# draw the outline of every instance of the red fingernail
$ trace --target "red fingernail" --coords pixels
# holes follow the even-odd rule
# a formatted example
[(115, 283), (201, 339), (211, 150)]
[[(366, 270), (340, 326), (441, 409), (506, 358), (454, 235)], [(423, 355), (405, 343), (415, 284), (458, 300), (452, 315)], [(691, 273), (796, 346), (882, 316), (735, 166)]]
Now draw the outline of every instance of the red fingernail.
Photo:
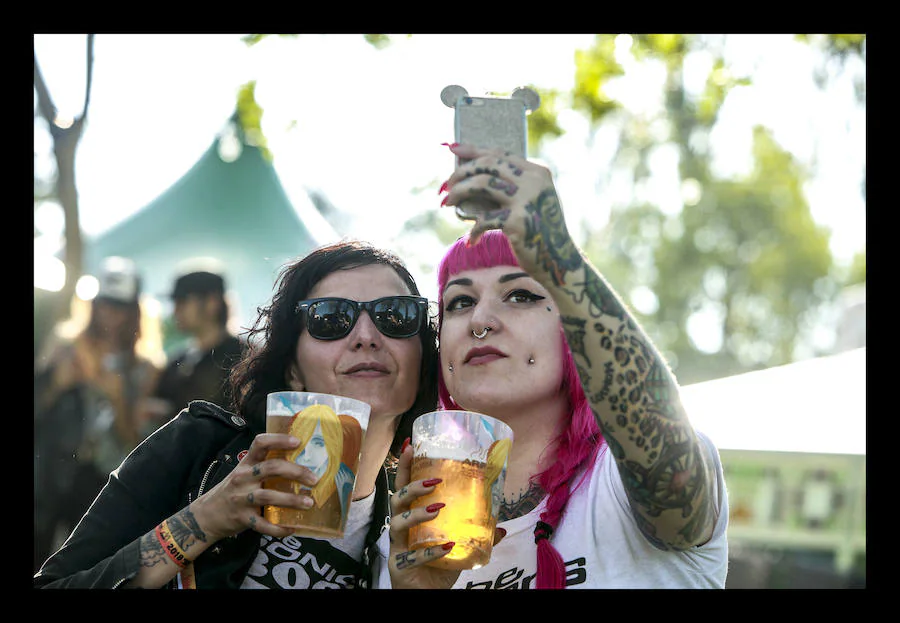
[(448, 181), (444, 181), (440, 187), (438, 193), (439, 194), (441, 194), (447, 190), (448, 186)]
[(446, 543), (441, 546), (443, 550), (448, 551), (452, 549), (455, 544), (455, 542), (450, 542)]
[(448, 199), (449, 195), (446, 195), (442, 200), (440, 205), (443, 206), (445, 206)]
[(422, 485), (426, 487), (430, 487), (440, 483), (442, 482), (442, 478), (431, 478), (433, 479), (429, 479), (422, 482)]
[(402, 445), (400, 454), (404, 454), (403, 453), (410, 444), (410, 439), (408, 436), (404, 441)]
[(440, 144), (443, 146), (446, 146), (451, 149), (455, 148), (455, 147), (459, 146), (459, 143), (453, 142), (455, 143), (447, 143), (445, 142)]
[(434, 503), (426, 507), (426, 511), (430, 513), (436, 512), (437, 511), (444, 507), (446, 505), (443, 503)]

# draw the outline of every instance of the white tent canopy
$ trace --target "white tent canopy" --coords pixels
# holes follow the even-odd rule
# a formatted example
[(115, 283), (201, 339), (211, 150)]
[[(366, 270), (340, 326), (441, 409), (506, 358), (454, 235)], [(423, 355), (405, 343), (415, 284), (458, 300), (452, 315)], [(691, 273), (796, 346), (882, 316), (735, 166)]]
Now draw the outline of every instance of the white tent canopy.
[(837, 354), (681, 387), (681, 398), (694, 428), (708, 435), (720, 449), (866, 455), (866, 347)]

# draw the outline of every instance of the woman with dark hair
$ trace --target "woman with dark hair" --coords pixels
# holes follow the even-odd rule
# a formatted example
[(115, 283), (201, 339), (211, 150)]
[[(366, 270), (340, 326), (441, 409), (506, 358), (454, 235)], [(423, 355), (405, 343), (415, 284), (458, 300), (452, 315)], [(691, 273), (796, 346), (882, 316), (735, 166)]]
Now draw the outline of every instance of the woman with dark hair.
[[(332, 588), (369, 587), (386, 574), (389, 470), (416, 416), (437, 407), (437, 350), (435, 325), (428, 315), (428, 305), (402, 261), (393, 254), (358, 241), (346, 240), (319, 248), (281, 270), (271, 304), (261, 309), (248, 340), (248, 351), (231, 372), (232, 412), (206, 401), (195, 401), (141, 444), (119, 467), (65, 545), (47, 561), (33, 579), (35, 587)], [(320, 539), (294, 536), (291, 529), (270, 524), (261, 511), (268, 504), (304, 509), (313, 505), (312, 498), (262, 488), (268, 477), (283, 477), (313, 487), (317, 479), (308, 468), (283, 459), (265, 460), (269, 450), (293, 450), (300, 442), (290, 435), (265, 434), (266, 394), (283, 390), (312, 391), (344, 395), (369, 403), (372, 407), (343, 539)]]
[(497, 209), (479, 213), (472, 231), (452, 245), (439, 265), (440, 349), (440, 400), (442, 408), (474, 410), (505, 421), (514, 431), (498, 525), (498, 539), (487, 566), (460, 572), (428, 567), (425, 563), (450, 551), (445, 543), (420, 551), (408, 551), (407, 529), (440, 514), (436, 507), (409, 509), (410, 502), (426, 493), (440, 494), (440, 483), (409, 482), (410, 448), (401, 453), (391, 528), (391, 576), (394, 588), (724, 588), (727, 569), (727, 498), (721, 462), (714, 444), (693, 428), (680, 401), (677, 382), (659, 352), (609, 284), (575, 246), (567, 230), (550, 172), (546, 168), (499, 151), (454, 144), (451, 149), (463, 162), (447, 181), (444, 204), (456, 206), (469, 197), (487, 197), (497, 202)]

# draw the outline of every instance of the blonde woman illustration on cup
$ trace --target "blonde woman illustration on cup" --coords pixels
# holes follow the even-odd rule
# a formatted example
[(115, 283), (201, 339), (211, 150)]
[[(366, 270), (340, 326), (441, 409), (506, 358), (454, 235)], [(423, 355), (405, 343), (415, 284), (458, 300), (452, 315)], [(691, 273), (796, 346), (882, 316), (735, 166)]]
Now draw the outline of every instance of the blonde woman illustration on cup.
[(335, 515), (339, 515), (341, 527), (345, 524), (354, 483), (354, 477), (358, 465), (362, 434), (360, 424), (355, 418), (345, 415), (338, 415), (327, 405), (313, 405), (304, 410), (304, 417), (295, 417), (289, 432), (302, 442), (287, 458), (293, 462), (309, 469), (319, 478), (317, 484), (308, 489), (295, 482), (294, 493), (299, 495), (301, 488), (307, 489), (315, 504), (309, 511), (300, 511), (300, 514), (310, 514), (314, 512), (317, 518), (316, 522), (331, 526)]
[(485, 479), (487, 486), (486, 492), (491, 496), (492, 505), (495, 501), (497, 509), (502, 501), (503, 489), (503, 480), (499, 478), (505, 468), (512, 441), (509, 439), (499, 439), (492, 444), (488, 452), (485, 473)]

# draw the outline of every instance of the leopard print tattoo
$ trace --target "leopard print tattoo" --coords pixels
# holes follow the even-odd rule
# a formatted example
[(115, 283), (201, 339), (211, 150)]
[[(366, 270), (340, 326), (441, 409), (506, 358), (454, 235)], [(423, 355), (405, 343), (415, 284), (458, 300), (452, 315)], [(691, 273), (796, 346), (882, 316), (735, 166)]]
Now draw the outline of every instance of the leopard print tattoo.
[[(712, 522), (712, 506), (705, 492), (710, 475), (705, 453), (679, 405), (676, 381), (665, 361), (617, 294), (584, 258), (567, 233), (556, 192), (547, 189), (525, 208), (529, 214), (524, 242), (534, 255), (530, 258), (558, 289), (586, 312), (584, 316), (562, 316), (561, 321), (576, 362), (577, 370), (598, 422), (616, 460), (639, 527), (651, 542), (660, 549), (683, 548), (695, 543)], [(657, 534), (654, 519), (664, 513), (679, 513), (684, 520), (678, 530), (678, 539), (672, 532), (664, 537)], [(513, 517), (518, 510), (509, 504), (504, 510)]]

